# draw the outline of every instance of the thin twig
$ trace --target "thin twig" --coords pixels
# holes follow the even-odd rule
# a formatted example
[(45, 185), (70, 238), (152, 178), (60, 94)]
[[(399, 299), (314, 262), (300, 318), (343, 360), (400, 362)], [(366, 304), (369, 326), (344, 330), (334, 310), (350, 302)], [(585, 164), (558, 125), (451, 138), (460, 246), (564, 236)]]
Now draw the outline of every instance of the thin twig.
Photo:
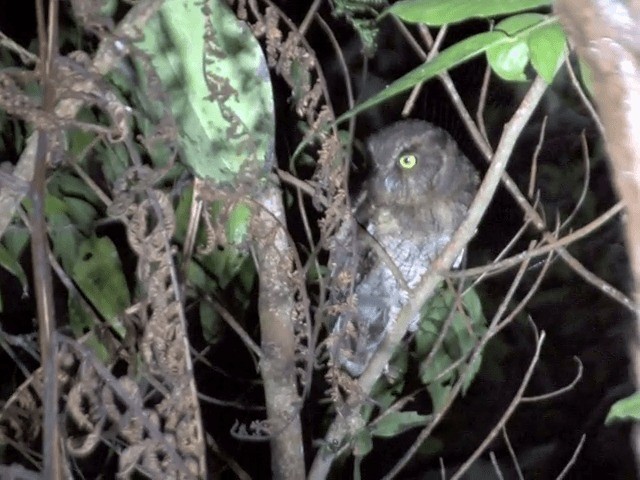
[(258, 359), (262, 359), (262, 352), (260, 348), (251, 338), (248, 334), (239, 324), (235, 319), (232, 314), (217, 301), (208, 295), (205, 297), (213, 306), (216, 311), (229, 326), (242, 340), (249, 349)]
[(576, 448), (571, 458), (560, 474), (556, 478), (556, 480), (562, 480), (566, 476), (577, 460), (578, 456), (582, 449), (584, 445), (586, 438), (586, 434), (583, 434), (580, 439), (579, 443)]
[(494, 452), (492, 450), (489, 455), (490, 455), (491, 462), (494, 468), (494, 470), (499, 480), (504, 480), (504, 476), (503, 475), (496, 457)]
[[(497, 308), (489, 325), (489, 329), (496, 329), (500, 323), (512, 300), (527, 270), (529, 263), (529, 259), (525, 259), (520, 265), (518, 271), (504, 297)], [(532, 248), (534, 243), (530, 242), (530, 248)]]
[[(424, 25), (420, 24), (418, 27), (423, 40), (429, 49), (429, 54), (426, 53), (415, 39), (406, 26), (398, 19), (394, 17), (397, 26), (405, 38), (410, 44), (420, 59), (424, 62), (430, 61), (438, 52), (439, 46), (444, 39), (447, 31), (447, 25), (443, 26), (438, 33), (438, 38), (434, 41), (428, 28)], [(408, 116), (413, 109), (415, 103), (423, 87), (424, 81), (414, 86), (400, 114), (404, 117)]]
[(485, 71), (483, 77), (478, 104), (476, 112), (476, 121), (479, 129), (487, 145), (489, 141), (488, 135), (486, 130), (486, 126), (484, 118), (484, 111), (486, 104), (491, 75), (492, 71), (491, 67), (488, 63), (485, 67)]
[(549, 393), (535, 396), (523, 397), (522, 399), (522, 403), (530, 403), (544, 401), (557, 397), (573, 389), (581, 379), (583, 374), (583, 365), (581, 361), (578, 357), (574, 357), (574, 359), (578, 365), (578, 370), (574, 379), (566, 386)]
[[(593, 221), (581, 228), (559, 239), (555, 240), (551, 243), (537, 248), (530, 251), (523, 252), (496, 263), (480, 267), (476, 267), (464, 270), (448, 272), (446, 275), (453, 278), (458, 277), (473, 276), (485, 273), (495, 273), (519, 265), (526, 258), (531, 258), (546, 254), (555, 251), (589, 235), (605, 224), (612, 218), (623, 210), (625, 206), (622, 202), (618, 202), (604, 213)], [(557, 252), (561, 255), (561, 250)]]
[(549, 116), (545, 115), (542, 122), (540, 129), (539, 138), (534, 151), (532, 158), (531, 166), (531, 170), (529, 178), (529, 182), (528, 195), (530, 199), (534, 197), (535, 182), (537, 177), (538, 157), (544, 142), (544, 139), (548, 117)]
[(525, 308), (529, 301), (537, 291), (551, 263), (552, 253), (549, 253), (533, 285), (528, 290), (526, 294), (512, 310), (510, 314), (497, 326), (495, 332), (496, 334), (506, 327), (515, 320), (518, 314)]
[(565, 62), (570, 79), (573, 86), (590, 115), (602, 136), (604, 136), (604, 126), (595, 108), (585, 93), (576, 75), (567, 53), (567, 57)]
[(305, 17), (300, 25), (298, 29), (300, 35), (304, 36), (306, 33), (322, 1), (323, 0), (314, 0), (313, 4), (308, 8)]
[(456, 480), (462, 477), (464, 474), (484, 451), (503, 428), (508, 420), (513, 414), (518, 405), (531, 378), (535, 368), (538, 362), (542, 346), (546, 336), (543, 330), (536, 342), (536, 348), (534, 355), (524, 376), (520, 386), (514, 397), (499, 421), (489, 434), (485, 438), (478, 448), (474, 452), (462, 465), (456, 473), (451, 478), (451, 480)]
[[(524, 234), (527, 230), (530, 225), (531, 220), (527, 218), (519, 229), (516, 233), (507, 244), (499, 253), (493, 261), (493, 263), (500, 261), (513, 247), (517, 242)], [(488, 272), (480, 275), (471, 283), (467, 290), (473, 288), (481, 282), (489, 273)]]
[(509, 438), (506, 428), (504, 424), (501, 430), (502, 436), (511, 458), (519, 480), (525, 480), (521, 470), (517, 456)]
[(20, 58), (22, 62), (28, 65), (35, 64), (38, 62), (38, 57), (21, 46), (14, 41), (9, 37), (0, 31), (0, 45), (10, 50), (14, 51)]
[(590, 182), (590, 166), (589, 151), (585, 133), (583, 129), (580, 136), (583, 155), (584, 171), (584, 178), (581, 193), (577, 202), (569, 216), (564, 220), (560, 228), (562, 230), (572, 221), (581, 207), (587, 195)]
[(562, 249), (557, 252), (561, 259), (577, 274), (600, 291), (610, 298), (616, 301), (625, 307), (631, 312), (637, 314), (639, 308), (637, 304), (632, 301), (629, 297), (598, 276), (594, 274), (590, 271), (580, 262), (567, 251)]

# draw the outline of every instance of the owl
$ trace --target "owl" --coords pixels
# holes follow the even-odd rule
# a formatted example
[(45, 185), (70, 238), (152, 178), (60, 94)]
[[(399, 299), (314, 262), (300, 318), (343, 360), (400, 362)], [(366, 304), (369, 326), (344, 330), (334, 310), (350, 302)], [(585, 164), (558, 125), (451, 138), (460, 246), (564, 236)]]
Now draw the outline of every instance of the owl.
[[(387, 330), (409, 299), (411, 290), (415, 288), (434, 260), (447, 244), (463, 220), (477, 190), (479, 179), (476, 171), (447, 132), (427, 122), (419, 120), (404, 120), (386, 127), (368, 139), (367, 148), (371, 163), (371, 170), (354, 205), (354, 212), (342, 224), (333, 239), (329, 260), (332, 282), (330, 301), (334, 304), (342, 304), (333, 327), (331, 354), (333, 362), (340, 365), (356, 378), (361, 374), (385, 337)], [(417, 325), (419, 318), (414, 318), (412, 324)]]

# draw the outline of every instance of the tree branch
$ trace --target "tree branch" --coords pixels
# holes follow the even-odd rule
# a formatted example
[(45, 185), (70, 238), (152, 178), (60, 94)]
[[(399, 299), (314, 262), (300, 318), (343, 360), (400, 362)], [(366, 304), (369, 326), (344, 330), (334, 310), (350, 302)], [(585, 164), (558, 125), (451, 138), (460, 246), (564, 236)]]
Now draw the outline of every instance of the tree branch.
[(286, 230), (286, 221), (279, 186), (269, 183), (256, 199), (263, 208), (256, 208), (252, 221), (252, 231), (254, 242), (254, 254), (259, 275), (259, 298), (258, 302), (262, 350), (260, 369), (263, 380), (268, 420), (272, 434), (271, 443), (272, 475), (275, 480), (288, 479), (295, 480), (304, 478), (305, 472), (301, 423), (299, 418), (300, 400), (298, 393), (295, 366), (296, 362), (295, 309), (295, 287), (293, 269), (294, 264)]

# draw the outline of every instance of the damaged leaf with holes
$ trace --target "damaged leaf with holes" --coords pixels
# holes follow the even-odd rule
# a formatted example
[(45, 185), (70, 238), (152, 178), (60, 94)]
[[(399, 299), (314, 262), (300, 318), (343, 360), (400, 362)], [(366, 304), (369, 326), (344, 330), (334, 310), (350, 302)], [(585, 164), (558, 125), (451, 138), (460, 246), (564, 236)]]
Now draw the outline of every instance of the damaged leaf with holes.
[(204, 3), (169, 0), (163, 4), (160, 17), (147, 27), (141, 47), (152, 56), (152, 61), (171, 100), (171, 109), (178, 122), (181, 140), (181, 157), (198, 177), (219, 183), (234, 182), (239, 171), (249, 168), (252, 172), (263, 174), (269, 171), (273, 154), (274, 125), (273, 118), (273, 98), (268, 69), (258, 42), (244, 23), (238, 21), (224, 1), (215, 0)]

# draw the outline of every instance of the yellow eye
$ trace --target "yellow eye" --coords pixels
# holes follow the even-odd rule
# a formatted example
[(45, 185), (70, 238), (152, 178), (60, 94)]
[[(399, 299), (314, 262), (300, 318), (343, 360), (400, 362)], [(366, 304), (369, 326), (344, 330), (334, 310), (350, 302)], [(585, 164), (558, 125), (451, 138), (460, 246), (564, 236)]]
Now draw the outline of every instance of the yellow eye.
[(417, 161), (417, 157), (413, 154), (405, 154), (401, 156), (400, 155), (398, 162), (401, 167), (405, 169), (411, 169), (416, 165)]

